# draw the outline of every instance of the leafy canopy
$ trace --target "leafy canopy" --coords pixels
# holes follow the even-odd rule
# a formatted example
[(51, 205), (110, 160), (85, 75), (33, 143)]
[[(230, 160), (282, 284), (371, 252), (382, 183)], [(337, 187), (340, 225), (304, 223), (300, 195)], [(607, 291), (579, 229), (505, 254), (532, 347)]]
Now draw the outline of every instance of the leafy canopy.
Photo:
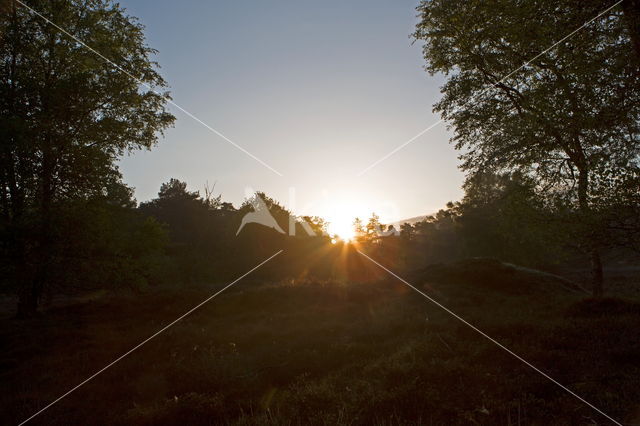
[(517, 170), (534, 177), (545, 194), (561, 195), (568, 200), (582, 200), (584, 206), (595, 187), (605, 184), (614, 190), (625, 187), (623, 176), (637, 176), (640, 147), (640, 75), (622, 10), (614, 8), (547, 52), (541, 54), (560, 39), (596, 16), (608, 6), (601, 2), (570, 0), (533, 0), (524, 2), (513, 0), (424, 0), (418, 7), (421, 19), (414, 36), (424, 42), (424, 53), (429, 73), (444, 73), (448, 79), (442, 88), (443, 98), (433, 107), (453, 126), (455, 147), (462, 150), (463, 168), (471, 175), (487, 171), (506, 172)]

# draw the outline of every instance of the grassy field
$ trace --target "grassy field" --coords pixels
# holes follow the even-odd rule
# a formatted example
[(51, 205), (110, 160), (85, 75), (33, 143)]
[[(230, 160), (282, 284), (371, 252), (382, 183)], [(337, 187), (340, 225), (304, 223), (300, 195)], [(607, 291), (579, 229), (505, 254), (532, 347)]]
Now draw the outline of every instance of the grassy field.
[[(239, 283), (34, 419), (32, 424), (139, 424), (143, 425), (274, 424), (503, 424), (508, 425), (609, 424), (602, 416), (400, 282), (384, 280), (362, 285), (329, 282)], [(419, 274), (411, 278), (419, 287), (620, 422), (640, 423), (640, 305), (628, 298), (594, 301), (566, 288), (510, 282), (489, 286), (485, 279), (466, 283), (427, 283)], [(213, 293), (218, 286), (202, 286), (185, 289), (158, 289), (139, 295), (104, 297), (49, 310), (43, 317), (27, 321), (3, 320), (1, 330), (2, 424), (17, 424)]]

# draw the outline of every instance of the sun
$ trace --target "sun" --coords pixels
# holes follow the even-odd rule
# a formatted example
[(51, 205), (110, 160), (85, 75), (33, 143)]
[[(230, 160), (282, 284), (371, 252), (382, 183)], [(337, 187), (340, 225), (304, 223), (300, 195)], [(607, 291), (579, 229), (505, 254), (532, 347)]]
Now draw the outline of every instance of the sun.
[(354, 218), (349, 214), (345, 212), (337, 212), (328, 218), (329, 222), (328, 229), (329, 234), (337, 236), (340, 240), (345, 241), (351, 241), (355, 236), (354, 228), (353, 223)]
[(357, 236), (355, 232), (354, 221), (357, 217), (362, 218), (367, 216), (367, 212), (371, 211), (369, 205), (363, 200), (361, 192), (344, 190), (330, 195), (325, 194), (323, 199), (316, 206), (315, 212), (321, 217), (325, 219), (327, 224), (326, 232), (332, 237), (332, 243), (345, 242), (355, 242)]

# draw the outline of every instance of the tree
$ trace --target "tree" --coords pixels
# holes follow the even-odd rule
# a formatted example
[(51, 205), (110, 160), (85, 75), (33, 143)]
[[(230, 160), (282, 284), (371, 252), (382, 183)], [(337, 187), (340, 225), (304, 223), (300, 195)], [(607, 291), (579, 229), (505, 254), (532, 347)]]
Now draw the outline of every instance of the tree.
[(150, 57), (156, 52), (146, 44), (142, 25), (117, 4), (107, 0), (34, 0), (28, 2), (31, 7), (123, 68), (127, 73), (120, 71), (32, 12), (14, 2), (0, 18), (0, 133), (2, 152), (0, 162), (2, 230), (11, 238), (10, 251), (17, 266), (16, 278), (20, 283), (19, 314), (28, 315), (35, 311), (42, 291), (47, 285), (50, 266), (56, 250), (53, 227), (59, 208), (69, 201), (89, 198), (104, 193), (107, 182), (121, 180), (115, 161), (119, 156), (132, 150), (151, 147), (157, 142), (157, 135), (173, 123), (174, 117), (164, 109), (170, 95), (159, 91), (167, 85), (157, 71), (157, 65)]
[[(307, 223), (310, 229), (315, 236), (328, 236), (328, 225), (327, 221), (323, 218), (318, 216), (302, 216), (301, 220)], [(295, 235), (300, 235), (297, 231)], [(302, 235), (309, 235), (306, 233)]]
[(169, 226), (169, 231), (173, 241), (179, 244), (194, 243), (201, 234), (204, 218), (208, 211), (208, 205), (200, 196), (197, 191), (188, 191), (186, 182), (171, 178), (169, 182), (161, 184), (158, 197), (150, 201), (141, 203), (140, 209), (144, 214), (148, 215)]
[(365, 234), (365, 230), (364, 225), (362, 221), (359, 217), (356, 217), (353, 222), (353, 227), (354, 235), (357, 241), (361, 241), (364, 238)]
[(627, 23), (631, 40), (633, 44), (636, 56), (635, 57), (636, 62), (640, 65), (640, 0), (623, 0), (621, 4), (622, 10), (624, 11), (625, 19)]
[(415, 237), (415, 230), (414, 226), (410, 223), (402, 223), (400, 226), (400, 235), (401, 239), (408, 241), (412, 241)]
[(380, 222), (380, 218), (376, 213), (372, 213), (372, 214), (367, 223), (365, 228), (367, 241), (371, 242), (378, 241), (379, 238), (382, 232), (384, 232), (383, 226)]
[(221, 231), (228, 231), (230, 219), (221, 224), (218, 223), (215, 208), (210, 199), (202, 199), (198, 191), (188, 191), (186, 182), (171, 178), (168, 182), (161, 184), (157, 198), (141, 203), (139, 210), (144, 214), (152, 217), (167, 227), (170, 239), (169, 250), (176, 273), (172, 280), (178, 280), (189, 283), (206, 278), (207, 266), (211, 265), (219, 256), (218, 248), (220, 245)]
[(281, 231), (286, 234), (293, 214), (276, 200), (268, 196), (263, 191), (258, 191), (250, 197), (244, 200), (238, 211), (243, 215), (253, 211), (264, 209), (268, 210), (269, 215), (271, 215), (280, 229), (277, 231)]
[(115, 182), (108, 189), (107, 194), (86, 199), (70, 200), (63, 205), (57, 206), (55, 216), (52, 221), (56, 244), (55, 250), (56, 257), (49, 266), (47, 287), (42, 290), (47, 294), (52, 294), (56, 290), (129, 288), (136, 291), (149, 285), (160, 282), (163, 278), (164, 252), (167, 236), (162, 226), (152, 218), (146, 217), (135, 209), (135, 201), (131, 196), (132, 191), (124, 185)]
[(628, 60), (635, 53), (628, 26), (621, 8), (613, 8), (549, 51), (544, 51), (559, 39), (558, 29), (576, 30), (606, 8), (601, 2), (534, 0), (526, 2), (511, 0), (474, 1), (470, 0), (423, 0), (418, 7), (421, 17), (414, 36), (425, 41), (424, 50), (428, 72), (448, 75), (442, 90), (444, 96), (434, 107), (455, 129), (453, 140), (457, 149), (464, 150), (462, 168), (471, 176), (488, 171), (499, 173), (517, 171), (536, 180), (538, 193), (574, 210), (575, 236), (591, 258), (594, 295), (603, 294), (600, 230), (607, 225), (594, 198), (594, 190), (606, 179), (620, 202), (626, 188), (633, 182), (625, 177), (637, 175), (640, 146), (640, 77), (636, 62)]
[(545, 204), (535, 192), (535, 181), (518, 173), (497, 175), (490, 173), (480, 173), (467, 180), (464, 186), (465, 195), (461, 202), (456, 204), (458, 229), (467, 256), (481, 256), (496, 257), (503, 261), (514, 262), (522, 265), (537, 266), (553, 263), (561, 259), (567, 244), (564, 232), (566, 226)]

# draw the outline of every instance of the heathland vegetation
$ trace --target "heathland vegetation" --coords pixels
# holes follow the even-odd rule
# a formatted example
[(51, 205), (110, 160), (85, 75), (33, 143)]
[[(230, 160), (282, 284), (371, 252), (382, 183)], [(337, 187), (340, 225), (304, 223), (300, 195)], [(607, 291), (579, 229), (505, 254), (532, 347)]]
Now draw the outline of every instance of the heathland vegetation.
[[(0, 335), (7, 348), (0, 357), (2, 423), (19, 423), (271, 255), (283, 251), (232, 288), (33, 420), (46, 424), (305, 424), (579, 424), (609, 421), (604, 416), (506, 352), (431, 302), (444, 304), (616, 420), (632, 422), (639, 420), (640, 284), (640, 2), (624, 0), (615, 7), (602, 1), (422, 0), (414, 40), (423, 44), (427, 70), (446, 77), (436, 109), (451, 126), (466, 176), (463, 198), (418, 222), (394, 227), (380, 223), (380, 217), (354, 218), (354, 238), (348, 242), (327, 234), (328, 224), (322, 217), (299, 217), (262, 191), (235, 206), (207, 185), (200, 191), (175, 178), (161, 184), (156, 198), (138, 203), (116, 167), (119, 158), (130, 151), (152, 148), (176, 118), (168, 111), (169, 94), (140, 23), (110, 0), (3, 1), (0, 11), (0, 262), (3, 315)], [(242, 222), (247, 214), (267, 211), (275, 226)], [(371, 258), (414, 285), (413, 289), (370, 260)], [(559, 44), (562, 33), (578, 29)]]

